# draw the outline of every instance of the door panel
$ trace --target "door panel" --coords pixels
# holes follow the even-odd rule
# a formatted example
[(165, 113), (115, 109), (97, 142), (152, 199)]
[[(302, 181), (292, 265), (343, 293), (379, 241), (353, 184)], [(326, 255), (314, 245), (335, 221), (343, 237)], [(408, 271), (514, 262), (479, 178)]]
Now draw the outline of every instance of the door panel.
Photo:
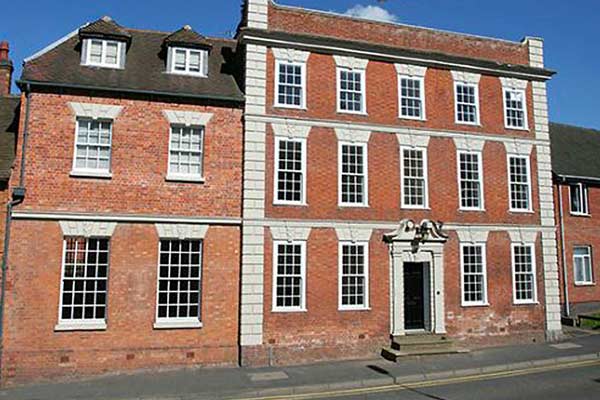
[(404, 309), (405, 329), (409, 330), (416, 329), (425, 329), (424, 299), (424, 263), (404, 263)]

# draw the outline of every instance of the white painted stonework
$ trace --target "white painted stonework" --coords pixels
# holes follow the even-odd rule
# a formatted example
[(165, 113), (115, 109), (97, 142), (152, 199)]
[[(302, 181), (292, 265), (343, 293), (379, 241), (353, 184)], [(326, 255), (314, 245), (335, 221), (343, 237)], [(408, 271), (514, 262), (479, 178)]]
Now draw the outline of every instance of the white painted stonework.
[(481, 76), (481, 74), (473, 73), (462, 71), (451, 71), (453, 79), (456, 82), (471, 84), (478, 84), (480, 80)]
[(283, 137), (293, 139), (307, 139), (309, 135), (311, 130), (311, 126), (286, 123), (277, 123), (272, 125), (274, 135), (278, 137)]
[(483, 151), (485, 143), (485, 139), (470, 137), (468, 134), (463, 137), (459, 138), (457, 137), (453, 138), (455, 145), (457, 150), (466, 151), (479, 152)]
[(513, 78), (502, 77), (500, 78), (503, 88), (505, 89), (520, 90), (524, 90), (527, 88), (528, 82), (529, 81)]
[(94, 120), (101, 119), (106, 119), (113, 120), (117, 118), (124, 107), (120, 106), (103, 104), (90, 103), (70, 102), (68, 103), (76, 117), (86, 118), (90, 118)]
[(346, 68), (356, 70), (366, 70), (369, 61), (368, 59), (364, 59), (346, 56), (342, 56), (334, 55), (334, 59), (337, 67)]
[(200, 240), (204, 239), (209, 227), (208, 225), (182, 224), (157, 224), (155, 225), (159, 238), (164, 239), (194, 240)]
[(354, 143), (368, 143), (371, 133), (371, 131), (352, 129), (335, 128), (337, 139), (340, 141)]
[(340, 226), (335, 228), (336, 234), (339, 241), (352, 242), (369, 242), (371, 238), (373, 229), (369, 228), (361, 227), (350, 224), (346, 226)]
[(456, 231), (458, 236), (461, 243), (487, 243), (489, 233), (489, 229), (480, 229), (468, 227), (468, 228), (461, 230)]
[(272, 48), (273, 55), (277, 61), (280, 61), (292, 63), (306, 63), (310, 55), (310, 52), (296, 49), (288, 48)]
[(204, 113), (188, 111), (174, 110), (163, 110), (164, 115), (170, 124), (178, 124), (183, 125), (187, 127), (192, 126), (206, 126), (213, 116), (213, 113)]
[(268, 6), (269, 0), (248, 0), (248, 12), (247, 25), (251, 28), (264, 29), (268, 29)]
[(117, 225), (115, 222), (104, 222), (82, 221), (67, 221), (61, 220), (59, 223), (64, 236), (73, 236), (89, 238), (92, 237), (110, 237), (112, 236)]
[(409, 134), (399, 133), (396, 136), (400, 146), (415, 147), (427, 147), (430, 140), (430, 136), (408, 133)]
[(528, 231), (518, 228), (514, 228), (516, 229), (509, 230), (509, 235), (512, 243), (524, 244), (528, 244), (535, 243), (539, 232)]
[(408, 64), (394, 64), (398, 74), (401, 75), (411, 77), (425, 77), (426, 72), (428, 67)]
[(530, 156), (533, 148), (533, 144), (524, 142), (518, 140), (514, 140), (511, 142), (506, 142), (504, 143), (507, 154), (525, 156)]
[(294, 227), (281, 226), (277, 227), (271, 227), (270, 229), (273, 240), (290, 241), (307, 241), (311, 231), (311, 228), (307, 227)]

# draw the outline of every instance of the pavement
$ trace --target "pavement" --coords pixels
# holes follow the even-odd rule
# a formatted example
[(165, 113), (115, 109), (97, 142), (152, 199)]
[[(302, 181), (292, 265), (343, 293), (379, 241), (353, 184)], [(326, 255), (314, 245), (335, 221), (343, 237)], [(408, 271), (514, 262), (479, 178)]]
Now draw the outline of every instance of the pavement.
[(368, 360), (323, 363), (289, 367), (204, 369), (200, 368), (150, 373), (123, 374), (67, 383), (47, 383), (0, 390), (0, 400), (38, 400), (51, 399), (74, 400), (184, 400), (203, 399), (212, 400), (261, 398), (270, 397), (288, 398), (300, 394), (332, 393), (337, 391), (406, 385), (465, 377), (489, 376), (514, 371), (522, 371), (581, 363), (594, 363), (600, 367), (600, 335), (587, 333), (576, 329), (570, 329), (571, 334), (564, 341), (554, 344), (544, 343), (499, 347), (477, 350), (464, 354), (407, 358), (395, 364), (379, 358)]

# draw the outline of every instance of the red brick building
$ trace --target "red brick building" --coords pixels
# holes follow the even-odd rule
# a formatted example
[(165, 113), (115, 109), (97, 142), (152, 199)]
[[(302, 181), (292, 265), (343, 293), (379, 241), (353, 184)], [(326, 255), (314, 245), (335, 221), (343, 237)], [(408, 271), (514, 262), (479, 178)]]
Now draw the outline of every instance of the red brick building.
[(559, 244), (561, 275), (562, 299), (565, 315), (573, 317), (580, 313), (600, 310), (600, 289), (597, 284), (600, 261), (598, 254), (600, 247), (600, 220), (598, 216), (600, 201), (600, 163), (598, 156), (600, 149), (600, 131), (559, 124), (551, 124), (552, 158), (555, 189), (556, 218), (559, 229)]
[(245, 152), (241, 296), (241, 359), (244, 364), (288, 363), (373, 354), (393, 336), (400, 337), (416, 333), (445, 335), (475, 343), (558, 338), (561, 332), (556, 241), (545, 82), (554, 74), (543, 66), (543, 40), (535, 38), (512, 42), (402, 25), (368, 21), (334, 14), (279, 5), (269, 0), (249, 0), (239, 36), (246, 49)]
[(128, 29), (105, 17), (66, 36), (25, 60), (21, 81), (21, 117), (15, 168), (9, 186), (25, 190), (25, 200), (13, 209), (5, 295), (2, 370), (3, 384), (61, 376), (78, 375), (173, 365), (237, 365), (238, 356), (238, 303), (242, 177), (242, 115), (243, 95), (239, 87), (235, 40), (206, 38), (187, 26), (173, 33)]

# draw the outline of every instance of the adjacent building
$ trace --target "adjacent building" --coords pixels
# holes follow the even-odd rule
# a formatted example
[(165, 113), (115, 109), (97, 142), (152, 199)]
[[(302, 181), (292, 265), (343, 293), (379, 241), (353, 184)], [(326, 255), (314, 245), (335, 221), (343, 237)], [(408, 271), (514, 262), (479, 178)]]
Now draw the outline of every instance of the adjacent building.
[(580, 313), (600, 310), (600, 289), (597, 284), (600, 246), (600, 220), (598, 216), (600, 201), (600, 131), (561, 124), (551, 124), (552, 161), (555, 186), (555, 197), (557, 224), (559, 231), (562, 297), (565, 316), (574, 316)]
[(472, 344), (559, 337), (561, 333), (557, 259), (546, 86), (553, 73), (544, 67), (543, 41), (535, 37), (513, 42), (410, 26), (369, 21), (329, 13), (279, 5), (269, 0), (248, 0), (238, 36), (246, 50), (243, 220), (240, 341), (243, 365), (287, 363), (369, 355), (394, 337), (417, 333), (446, 335)]
[(174, 33), (127, 29), (106, 16), (71, 33), (25, 60), (20, 81), (22, 109), (15, 164), (9, 186), (25, 199), (13, 209), (5, 295), (2, 373), (3, 383), (170, 365), (236, 365), (238, 355), (238, 302), (242, 184), (242, 108), (244, 97), (238, 84), (239, 72), (235, 41), (204, 37), (187, 25)]

